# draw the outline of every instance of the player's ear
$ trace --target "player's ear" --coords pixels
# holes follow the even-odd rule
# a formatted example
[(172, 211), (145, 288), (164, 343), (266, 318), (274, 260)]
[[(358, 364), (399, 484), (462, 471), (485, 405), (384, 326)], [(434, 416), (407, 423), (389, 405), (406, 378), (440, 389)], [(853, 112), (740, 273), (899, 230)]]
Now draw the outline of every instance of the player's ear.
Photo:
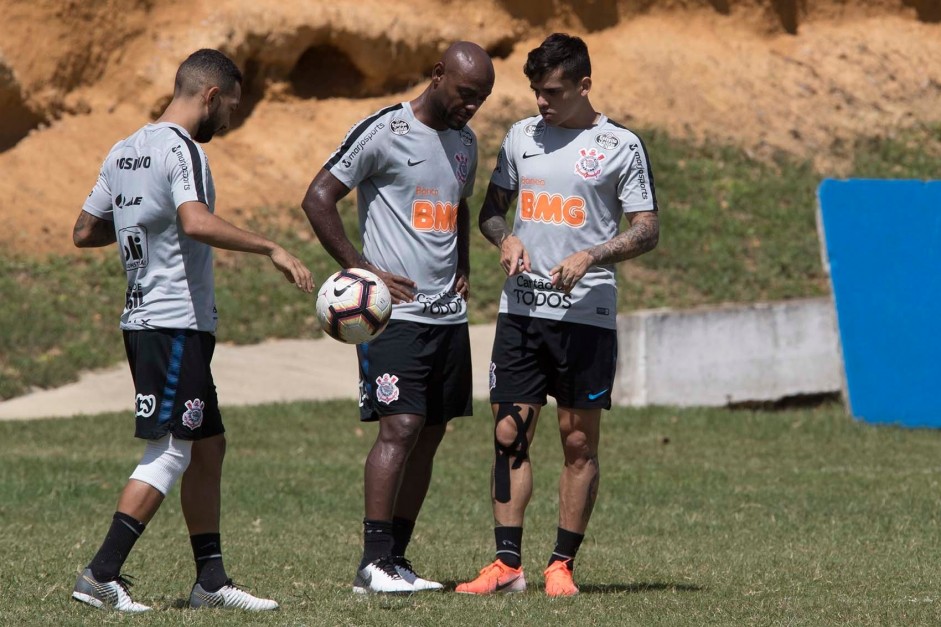
[(444, 64), (440, 61), (435, 64), (432, 70), (431, 79), (432, 84), (436, 89), (443, 79), (445, 73)]
[(204, 100), (209, 110), (213, 110), (214, 108), (218, 108), (221, 97), (221, 91), (219, 86), (210, 86), (204, 90)]
[(580, 95), (584, 97), (588, 95), (591, 89), (592, 81), (591, 77), (583, 77), (579, 83), (579, 89)]

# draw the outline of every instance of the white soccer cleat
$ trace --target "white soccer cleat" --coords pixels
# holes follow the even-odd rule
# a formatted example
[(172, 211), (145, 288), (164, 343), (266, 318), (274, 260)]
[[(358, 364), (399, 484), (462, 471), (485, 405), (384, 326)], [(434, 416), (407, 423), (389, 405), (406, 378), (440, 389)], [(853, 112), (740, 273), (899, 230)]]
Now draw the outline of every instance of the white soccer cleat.
[(100, 609), (113, 609), (117, 611), (132, 613), (138, 613), (151, 610), (151, 607), (132, 601), (127, 588), (130, 584), (124, 576), (120, 576), (114, 581), (100, 582), (95, 579), (90, 569), (86, 568), (79, 576), (72, 593), (72, 598), (78, 601)]
[(190, 605), (194, 608), (201, 608), (205, 607), (214, 608), (239, 609), (250, 611), (267, 611), (279, 609), (279, 604), (273, 600), (259, 598), (239, 588), (230, 580), (216, 592), (208, 592), (198, 583), (194, 585), (190, 598)]
[(385, 557), (373, 561), (357, 571), (353, 584), (353, 592), (359, 594), (373, 593), (400, 594), (413, 593), (415, 589), (412, 584), (405, 580), (399, 572), (391, 558)]
[(403, 580), (412, 585), (414, 591), (431, 591), (440, 590), (444, 588), (443, 584), (420, 577), (414, 570), (410, 561), (403, 556), (393, 556), (391, 560), (400, 576)]

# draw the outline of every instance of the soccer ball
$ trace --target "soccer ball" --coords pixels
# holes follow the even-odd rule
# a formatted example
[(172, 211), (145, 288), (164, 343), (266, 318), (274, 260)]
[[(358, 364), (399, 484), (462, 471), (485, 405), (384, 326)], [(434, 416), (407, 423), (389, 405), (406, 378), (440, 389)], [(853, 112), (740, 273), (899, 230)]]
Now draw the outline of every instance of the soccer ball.
[(350, 268), (335, 273), (326, 280), (319, 291), (316, 304), (317, 316), (324, 331), (333, 338), (349, 344), (357, 344), (369, 341), (379, 335), (385, 328), (390, 320), (392, 309), (392, 299), (387, 286), (376, 274), (359, 268)]

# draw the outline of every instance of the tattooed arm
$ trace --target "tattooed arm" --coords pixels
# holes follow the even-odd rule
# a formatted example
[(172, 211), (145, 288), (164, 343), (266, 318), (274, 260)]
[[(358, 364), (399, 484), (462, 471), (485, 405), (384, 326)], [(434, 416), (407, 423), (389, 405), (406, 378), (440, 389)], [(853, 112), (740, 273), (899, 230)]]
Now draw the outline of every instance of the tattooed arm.
[(636, 257), (655, 248), (659, 238), (659, 219), (657, 211), (644, 211), (627, 214), (630, 227), (610, 240), (586, 250), (575, 253), (564, 259), (549, 272), (554, 286), (568, 293), (593, 265), (603, 265), (615, 263)]
[(73, 242), (75, 246), (80, 248), (101, 247), (117, 242), (113, 222), (99, 218), (83, 210), (77, 219), (73, 229)]
[(501, 187), (491, 182), (488, 189), (479, 217), (479, 227), (484, 236), (492, 243), (500, 249), (501, 253), (500, 263), (506, 273), (511, 276), (523, 270), (531, 271), (529, 256), (521, 240), (513, 234), (506, 220), (506, 215), (515, 195), (513, 191)]
[(607, 242), (594, 247), (588, 250), (592, 258), (592, 265), (602, 265), (615, 263), (636, 257), (649, 251), (656, 247), (659, 237), (659, 220), (658, 213), (654, 211), (642, 211), (628, 214), (630, 227)]

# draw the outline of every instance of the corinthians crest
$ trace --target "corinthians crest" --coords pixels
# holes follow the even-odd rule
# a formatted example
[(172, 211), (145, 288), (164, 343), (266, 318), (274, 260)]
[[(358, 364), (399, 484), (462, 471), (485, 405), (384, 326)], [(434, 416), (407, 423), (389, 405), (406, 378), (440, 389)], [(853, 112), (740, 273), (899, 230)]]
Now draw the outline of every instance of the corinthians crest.
[(575, 165), (575, 172), (586, 180), (597, 178), (602, 172), (601, 162), (606, 158), (603, 153), (599, 154), (597, 149), (579, 149), (580, 156)]
[(465, 184), (468, 176), (468, 164), (469, 160), (467, 155), (463, 152), (459, 152), (454, 155), (454, 160), (458, 163), (455, 172), (458, 179), (462, 186)]
[(396, 384), (398, 380), (397, 376), (385, 373), (376, 379), (377, 387), (376, 395), (378, 401), (388, 405), (399, 398), (399, 389)]
[(204, 413), (205, 403), (197, 398), (185, 402), (185, 406), (187, 410), (182, 417), (183, 424), (193, 431), (202, 425)]

